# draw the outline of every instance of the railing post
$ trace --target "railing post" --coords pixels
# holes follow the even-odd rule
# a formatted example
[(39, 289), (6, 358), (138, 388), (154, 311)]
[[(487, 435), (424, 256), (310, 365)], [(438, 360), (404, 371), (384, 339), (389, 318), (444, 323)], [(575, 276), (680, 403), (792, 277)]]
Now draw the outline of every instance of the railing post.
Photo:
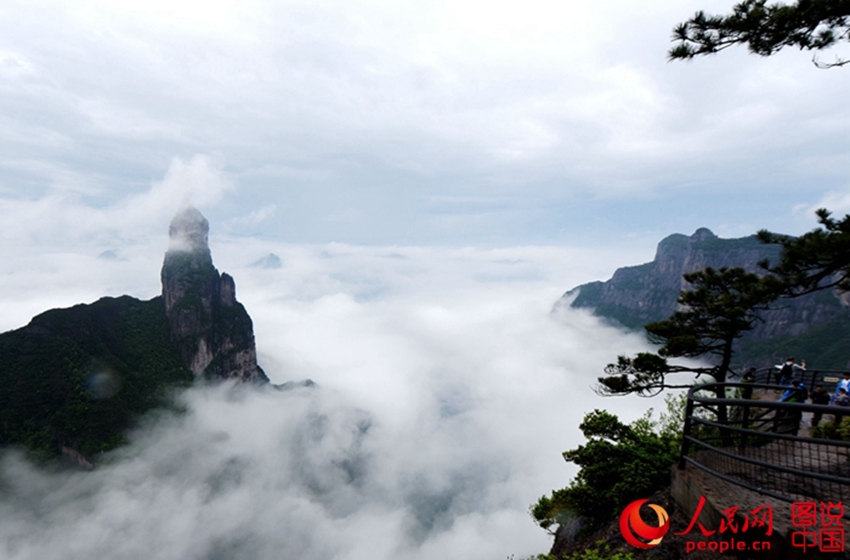
[(681, 447), (681, 453), (678, 468), (681, 470), (685, 468), (685, 457), (689, 450), (689, 441), (688, 437), (690, 436), (694, 403), (689, 394), (686, 405), (685, 416), (683, 430), (683, 435)]
[[(749, 403), (744, 406), (742, 417), (742, 429), (745, 430), (749, 429), (749, 423), (750, 407)], [(747, 435), (744, 431), (741, 434), (741, 440), (740, 444), (742, 448), (746, 447), (747, 443)]]

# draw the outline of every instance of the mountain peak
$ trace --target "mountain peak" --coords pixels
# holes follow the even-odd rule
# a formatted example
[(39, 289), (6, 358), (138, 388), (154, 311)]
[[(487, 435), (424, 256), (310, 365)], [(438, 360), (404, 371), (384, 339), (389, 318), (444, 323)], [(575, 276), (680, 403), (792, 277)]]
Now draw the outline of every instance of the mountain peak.
[(718, 239), (717, 235), (713, 233), (710, 229), (703, 227), (699, 227), (694, 233), (691, 237), (691, 240), (696, 241), (702, 241), (712, 239)]
[[(567, 292), (565, 301), (573, 308), (594, 308), (594, 314), (632, 329), (641, 329), (647, 324), (664, 320), (680, 309), (679, 296), (683, 290), (692, 290), (693, 286), (683, 279), (683, 275), (710, 268), (716, 269), (740, 267), (759, 276), (765, 273), (758, 264), (764, 260), (777, 261), (780, 249), (776, 244), (761, 244), (755, 235), (734, 239), (720, 238), (707, 228), (699, 228), (692, 235), (672, 234), (660, 241), (654, 261), (617, 269), (609, 280), (585, 284)], [(794, 299), (760, 314), (762, 320), (738, 342), (737, 366), (769, 366), (784, 357), (777, 353), (790, 344), (795, 348), (808, 348), (806, 355), (819, 354), (819, 367), (840, 369), (846, 367), (846, 355), (840, 347), (845, 340), (840, 333), (847, 320), (847, 313), (841, 299), (824, 292)]]
[(254, 381), (268, 381), (267, 377), (257, 364), (252, 322), (243, 306), (236, 300), (234, 279), (226, 273), (220, 273), (213, 264), (208, 242), (209, 223), (197, 209), (188, 205), (179, 211), (169, 226), (170, 245), (165, 255), (161, 276), (163, 289), (162, 293), (172, 341), (184, 365), (197, 376)]
[(185, 251), (208, 250), (209, 221), (193, 206), (187, 205), (180, 209), (170, 223), (169, 230), (170, 243), (169, 250)]

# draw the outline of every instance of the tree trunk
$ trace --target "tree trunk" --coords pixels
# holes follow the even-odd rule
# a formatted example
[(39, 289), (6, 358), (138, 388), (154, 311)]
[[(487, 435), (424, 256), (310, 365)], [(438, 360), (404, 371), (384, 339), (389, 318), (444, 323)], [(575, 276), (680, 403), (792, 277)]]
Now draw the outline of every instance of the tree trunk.
[[(733, 355), (732, 346), (735, 338), (727, 338), (724, 345), (721, 363), (715, 376), (715, 380), (719, 383), (725, 383)], [(725, 385), (714, 389), (716, 398), (718, 399), (717, 414), (717, 422), (724, 426), (728, 425), (728, 411), (726, 405), (719, 400), (726, 398), (726, 394)], [(731, 432), (727, 429), (721, 429), (720, 434), (723, 447), (733, 445), (733, 437)]]

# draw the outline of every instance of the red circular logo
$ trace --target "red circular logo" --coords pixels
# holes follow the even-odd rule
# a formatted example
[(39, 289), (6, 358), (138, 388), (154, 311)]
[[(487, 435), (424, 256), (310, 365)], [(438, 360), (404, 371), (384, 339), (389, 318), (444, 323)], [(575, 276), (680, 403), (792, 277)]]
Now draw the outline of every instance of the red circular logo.
[(644, 499), (634, 501), (625, 508), (620, 517), (620, 530), (625, 540), (633, 546), (643, 549), (648, 549), (657, 546), (669, 529), (670, 523), (668, 514), (664, 508), (655, 504), (647, 504), (658, 516), (658, 526), (651, 526), (644, 522), (640, 515), (640, 507), (649, 500)]

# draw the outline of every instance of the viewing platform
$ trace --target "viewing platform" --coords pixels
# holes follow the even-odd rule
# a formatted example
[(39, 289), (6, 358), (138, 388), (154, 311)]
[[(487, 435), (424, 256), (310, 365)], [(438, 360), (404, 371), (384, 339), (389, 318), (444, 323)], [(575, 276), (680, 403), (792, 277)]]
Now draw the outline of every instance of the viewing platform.
[[(845, 537), (850, 531), (850, 441), (812, 437), (811, 419), (817, 414), (822, 416), (822, 422), (840, 421), (842, 414), (850, 418), (850, 408), (802, 403), (778, 402), (777, 397), (787, 388), (767, 383), (711, 383), (692, 388), (688, 393), (681, 457), (678, 467), (673, 469), (672, 496), (685, 511), (695, 512), (702, 495), (706, 499), (700, 519), (705, 526), (718, 527), (730, 508), (739, 508), (733, 515), (742, 524), (748, 513), (762, 505), (771, 505), (773, 513), (773, 547), (769, 553), (762, 553), (761, 558), (850, 558), (848, 553), (821, 553), (810, 535), (803, 551), (801, 529), (792, 525), (792, 504), (844, 505), (830, 510), (842, 512), (838, 521), (843, 527)], [(818, 378), (813, 375), (805, 382), (815, 384)], [(717, 397), (718, 390), (725, 398)]]

